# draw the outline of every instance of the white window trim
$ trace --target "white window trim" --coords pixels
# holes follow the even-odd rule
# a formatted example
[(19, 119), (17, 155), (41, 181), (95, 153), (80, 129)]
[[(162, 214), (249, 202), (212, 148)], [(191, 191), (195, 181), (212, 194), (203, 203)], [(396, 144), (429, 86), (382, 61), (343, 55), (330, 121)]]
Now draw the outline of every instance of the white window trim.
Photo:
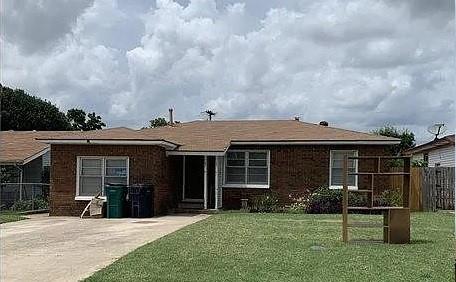
[(266, 153), (267, 157), (266, 156), (267, 166), (267, 184), (236, 184), (226, 183), (226, 176), (227, 158), (226, 153), (224, 157), (223, 174), (223, 183), (222, 187), (225, 188), (248, 188), (269, 189), (270, 187), (270, 151), (268, 150), (242, 150), (238, 149), (238, 150), (234, 149), (236, 150), (230, 150), (226, 152), (241, 152), (245, 153), (245, 161), (247, 164), (248, 160), (248, 156), (247, 152), (259, 152)]
[[(329, 172), (329, 188), (332, 189), (343, 189), (343, 186), (341, 185), (331, 185), (332, 173), (333, 153), (333, 152), (344, 153), (348, 153), (355, 152), (355, 155), (357, 158), (358, 154), (358, 150), (330, 150)], [(355, 186), (348, 186), (348, 189), (351, 190), (358, 190), (358, 178), (359, 177), (355, 176)], [(355, 171), (358, 172), (358, 160), (355, 160)]]
[[(102, 159), (102, 168), (101, 166), (102, 172), (102, 194), (104, 194), (105, 184), (105, 176), (106, 172), (105, 170), (106, 164), (106, 160), (113, 159), (125, 159), (126, 161), (126, 169), (127, 185), (129, 185), (129, 157), (123, 156), (79, 156), (77, 157), (76, 176), (76, 193), (75, 200), (80, 200), (85, 201), (90, 200), (94, 197), (90, 196), (87, 196), (79, 195), (79, 185), (81, 160), (84, 159)], [(102, 196), (99, 198), (106, 200), (106, 196)]]

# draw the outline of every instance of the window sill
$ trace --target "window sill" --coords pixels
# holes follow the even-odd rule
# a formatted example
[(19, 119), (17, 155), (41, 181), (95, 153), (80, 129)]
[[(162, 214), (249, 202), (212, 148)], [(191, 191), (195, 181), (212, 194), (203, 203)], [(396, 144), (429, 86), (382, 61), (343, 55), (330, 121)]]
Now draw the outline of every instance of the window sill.
[[(343, 189), (343, 186), (330, 186), (329, 189), (339, 190)], [(348, 186), (348, 190), (358, 190), (358, 187), (356, 186)]]
[[(75, 199), (77, 201), (88, 201), (92, 200), (93, 197), (91, 196), (76, 196)], [(101, 196), (100, 199), (104, 199), (102, 200), (106, 201), (106, 196)]]
[(251, 188), (264, 189), (268, 189), (270, 188), (269, 185), (265, 184), (225, 184), (224, 183), (223, 188)]

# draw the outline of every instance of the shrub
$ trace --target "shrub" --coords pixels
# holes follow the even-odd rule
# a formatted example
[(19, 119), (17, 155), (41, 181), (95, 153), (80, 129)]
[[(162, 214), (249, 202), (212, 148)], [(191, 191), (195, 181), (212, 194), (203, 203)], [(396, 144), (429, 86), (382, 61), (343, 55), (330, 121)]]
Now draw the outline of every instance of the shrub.
[(428, 163), (426, 161), (422, 160), (413, 160), (412, 162), (412, 166), (415, 167), (427, 167), (428, 165)]
[(291, 197), (290, 195), (291, 201), (292, 202), (290, 205), (286, 206), (284, 211), (286, 212), (293, 213), (306, 213), (309, 205), (310, 198), (310, 194), (305, 195), (307, 196), (295, 197)]
[(47, 209), (48, 207), (48, 203), (46, 199), (40, 198), (36, 198), (33, 200), (21, 200), (17, 201), (12, 205), (10, 209), (14, 211), (25, 211), (34, 210)]
[(397, 190), (396, 189), (394, 190), (386, 190), (384, 191), (377, 197), (375, 205), (378, 206), (401, 206), (402, 204), (402, 197), (401, 193)]
[(263, 195), (256, 196), (252, 199), (252, 203), (250, 211), (253, 212), (268, 213), (278, 211), (278, 198), (276, 195), (272, 194), (261, 194)]
[[(342, 204), (343, 194), (342, 190), (338, 189), (330, 189), (327, 187), (321, 187), (312, 193), (310, 196), (307, 208), (307, 213), (317, 214), (326, 213), (342, 213)], [(363, 195), (356, 193), (349, 193), (349, 206), (366, 206), (368, 199), (367, 195)]]
[(310, 195), (309, 202), (307, 209), (308, 213), (316, 214), (325, 213), (340, 213), (342, 208), (342, 194), (341, 190), (330, 189), (327, 187), (321, 187), (315, 191)]

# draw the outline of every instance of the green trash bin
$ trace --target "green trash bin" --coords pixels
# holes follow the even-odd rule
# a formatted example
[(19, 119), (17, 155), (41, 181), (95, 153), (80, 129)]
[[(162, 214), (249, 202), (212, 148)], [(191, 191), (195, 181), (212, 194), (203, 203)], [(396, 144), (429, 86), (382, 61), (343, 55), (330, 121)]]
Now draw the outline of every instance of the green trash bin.
[(105, 188), (105, 192), (107, 197), (107, 218), (120, 218), (124, 217), (124, 209), (126, 197), (127, 190), (127, 186), (123, 184), (106, 184)]

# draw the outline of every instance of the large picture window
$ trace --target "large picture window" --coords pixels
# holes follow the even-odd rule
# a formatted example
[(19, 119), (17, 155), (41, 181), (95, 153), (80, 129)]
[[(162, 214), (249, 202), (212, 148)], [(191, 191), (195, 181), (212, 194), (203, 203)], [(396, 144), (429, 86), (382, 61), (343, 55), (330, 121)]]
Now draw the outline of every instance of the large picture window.
[(250, 187), (267, 188), (269, 185), (269, 151), (228, 151), (225, 160), (225, 184), (228, 186)]
[[(332, 150), (330, 154), (330, 187), (335, 189), (342, 188), (343, 182), (343, 167), (344, 155), (346, 154), (350, 157), (358, 156), (358, 152), (353, 150), (348, 151), (346, 150)], [(357, 189), (357, 184), (358, 180), (356, 175), (349, 175), (347, 180), (349, 188), (353, 189)], [(358, 164), (357, 160), (348, 160), (348, 172), (354, 173), (358, 171)]]
[(128, 184), (128, 157), (78, 157), (78, 181), (76, 195), (78, 197), (92, 197), (101, 192), (104, 197), (104, 186), (109, 183), (114, 184)]

